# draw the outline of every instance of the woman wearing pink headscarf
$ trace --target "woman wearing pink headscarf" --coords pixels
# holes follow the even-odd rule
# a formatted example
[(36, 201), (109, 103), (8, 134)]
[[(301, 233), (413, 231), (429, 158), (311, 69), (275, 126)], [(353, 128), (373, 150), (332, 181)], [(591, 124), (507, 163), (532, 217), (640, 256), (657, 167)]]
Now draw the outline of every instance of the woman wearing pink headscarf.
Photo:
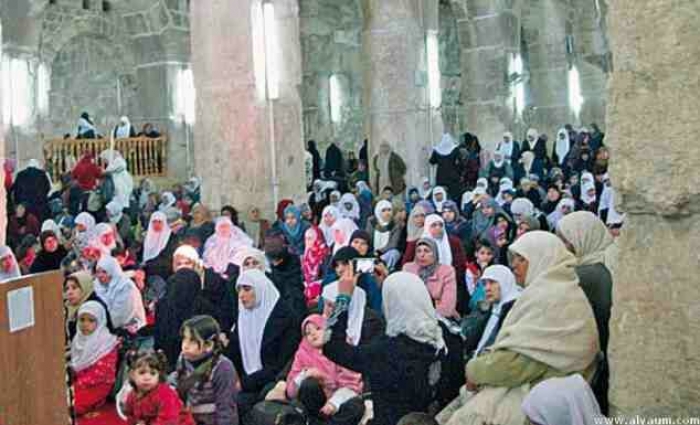
[(314, 226), (305, 231), (305, 251), (302, 257), (301, 263), (304, 280), (307, 305), (313, 305), (320, 294), (321, 288), (321, 281), (324, 264), (328, 258), (330, 251), (326, 244), (322, 231), (318, 227)]
[(234, 264), (234, 258), (239, 249), (253, 246), (253, 240), (241, 229), (234, 225), (228, 217), (223, 216), (218, 218), (215, 223), (215, 233), (206, 240), (203, 258), (205, 266), (210, 267), (217, 273), (223, 277), (227, 277), (227, 270), (230, 264)]
[(286, 394), (289, 399), (297, 399), (306, 407), (310, 414), (316, 416), (320, 413), (327, 417), (333, 416), (342, 409), (343, 413), (337, 416), (344, 418), (340, 423), (354, 424), (358, 423), (364, 412), (363, 405), (358, 397), (362, 392), (363, 385), (361, 374), (342, 367), (328, 359), (322, 352), (326, 319), (316, 313), (306, 318), (302, 324), (302, 330), (303, 338), (295, 355), (292, 367), (287, 377)]

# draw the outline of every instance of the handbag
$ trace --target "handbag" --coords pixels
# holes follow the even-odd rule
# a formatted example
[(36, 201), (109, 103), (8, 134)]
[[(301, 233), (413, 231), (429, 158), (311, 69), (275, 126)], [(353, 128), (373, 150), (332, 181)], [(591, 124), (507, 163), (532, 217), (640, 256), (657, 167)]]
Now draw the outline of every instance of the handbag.
[(484, 331), (490, 315), (490, 307), (487, 302), (482, 301), (477, 303), (477, 307), (468, 315), (461, 319), (461, 333), (464, 340), (464, 350), (465, 354), (469, 355), (476, 349)]
[(272, 401), (263, 401), (255, 404), (249, 415), (248, 423), (255, 425), (306, 425), (308, 422), (308, 415), (303, 407), (293, 402), (279, 401), (276, 400)]

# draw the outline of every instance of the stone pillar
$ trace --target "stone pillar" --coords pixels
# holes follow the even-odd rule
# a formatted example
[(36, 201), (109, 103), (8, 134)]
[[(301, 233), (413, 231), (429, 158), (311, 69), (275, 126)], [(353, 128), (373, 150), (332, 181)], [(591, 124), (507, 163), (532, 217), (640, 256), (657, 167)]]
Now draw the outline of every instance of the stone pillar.
[[(274, 0), (279, 48), (277, 70), (280, 74), (279, 99), (267, 102), (264, 93), (264, 82), (256, 79), (256, 61), (264, 59), (263, 53), (253, 51), (254, 41), (264, 44), (256, 35), (263, 33), (262, 28), (254, 24), (251, 10), (256, 0), (200, 0), (191, 3), (192, 66), (197, 94), (197, 110), (194, 134), (195, 171), (203, 180), (203, 201), (213, 209), (229, 203), (242, 210), (252, 205), (258, 205), (265, 214), (274, 211), (274, 185), (278, 184), (279, 199), (291, 197), (299, 201), (305, 194), (301, 108), (298, 87), (301, 81), (297, 0)], [(273, 179), (273, 166), (276, 171), (277, 183)]]
[(576, 56), (576, 64), (579, 70), (581, 91), (584, 101), (580, 115), (580, 121), (582, 125), (587, 127), (594, 122), (604, 129), (604, 119), (606, 111), (606, 91), (608, 79), (612, 64), (610, 54), (607, 30), (605, 22), (608, 7), (605, 0), (599, 0), (592, 5), (588, 2), (571, 2), (572, 26)]
[[(566, 40), (567, 34), (567, 4), (558, 0), (544, 0), (522, 10), (522, 17), (524, 32), (523, 36), (527, 44), (529, 60), (530, 95), (532, 110), (530, 126), (536, 128), (542, 133), (546, 133), (551, 141), (555, 140), (558, 129), (566, 123), (571, 122), (575, 124), (569, 104), (568, 87), (568, 78), (569, 64), (567, 58)], [(517, 138), (524, 138), (525, 134), (517, 134)], [(551, 142), (547, 151), (551, 153)]]
[(620, 255), (614, 278), (614, 300), (611, 324), (610, 356), (612, 379), (611, 402), (622, 414), (672, 417), (700, 415), (700, 315), (700, 178), (700, 147), (696, 142), (700, 126), (696, 111), (700, 110), (700, 99), (693, 95), (700, 90), (698, 71), (700, 64), (700, 28), (696, 23), (700, 8), (696, 0), (618, 0), (610, 3), (608, 24), (615, 67), (608, 89), (607, 130), (606, 142), (611, 146), (611, 177), (621, 197), (621, 209), (627, 213), (627, 220), (620, 242)]
[(365, 27), (363, 31), (363, 47), (365, 126), (370, 143), (370, 162), (379, 149), (381, 143), (386, 140), (405, 161), (408, 168), (406, 179), (408, 186), (417, 184), (422, 177), (429, 175), (428, 160), (433, 145), (437, 143), (443, 128), (439, 111), (430, 111), (426, 54), (426, 29), (437, 29), (437, 2), (416, 0), (387, 1), (383, 0), (363, 0)]
[(467, 130), (478, 135), (482, 146), (492, 150), (502, 138), (503, 132), (511, 129), (514, 118), (511, 108), (508, 104), (510, 95), (510, 88), (508, 82), (508, 66), (512, 55), (520, 51), (520, 16), (518, 2), (501, 2), (477, 0), (466, 1), (467, 9), (467, 17), (458, 21), (462, 50), (462, 96), (466, 118)]
[[(0, 245), (4, 245), (6, 240), (7, 218), (7, 208), (6, 210), (7, 195), (5, 189), (4, 169), (0, 169)], [(4, 114), (0, 113), (0, 165), (3, 165), (5, 158), (5, 139)], [(0, 59), (2, 58), (3, 32), (2, 22), (0, 20)], [(3, 105), (3, 99), (2, 84), (0, 84), (0, 105)]]

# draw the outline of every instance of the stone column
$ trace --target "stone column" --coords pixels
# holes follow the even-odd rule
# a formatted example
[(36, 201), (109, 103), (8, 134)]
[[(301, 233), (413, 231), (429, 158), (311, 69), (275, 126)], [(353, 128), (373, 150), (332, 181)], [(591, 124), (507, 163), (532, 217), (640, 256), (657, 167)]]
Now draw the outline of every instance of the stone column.
[(420, 0), (363, 0), (365, 27), (363, 33), (363, 48), (365, 127), (370, 143), (370, 162), (379, 149), (381, 143), (386, 140), (405, 161), (408, 168), (406, 179), (408, 185), (417, 184), (422, 177), (429, 175), (428, 160), (433, 145), (437, 143), (443, 128), (439, 112), (430, 111), (425, 42), (427, 29), (437, 29), (437, 2), (431, 1), (425, 3)]
[(611, 178), (621, 196), (621, 207), (628, 215), (620, 242), (620, 254), (614, 277), (614, 300), (611, 324), (610, 356), (612, 379), (611, 402), (622, 414), (673, 417), (699, 416), (700, 412), (700, 303), (700, 148), (696, 141), (700, 126), (697, 113), (700, 108), (700, 99), (693, 94), (700, 91), (698, 72), (700, 65), (700, 28), (696, 23), (700, 8), (696, 0), (619, 0), (611, 2), (608, 21), (615, 68), (608, 88), (607, 131), (606, 141), (611, 147)]
[(520, 51), (520, 30), (519, 11), (516, 7), (518, 2), (471, 1), (467, 3), (467, 17), (458, 21), (462, 50), (462, 96), (466, 118), (467, 130), (478, 135), (482, 146), (492, 150), (502, 138), (503, 132), (511, 129), (514, 118), (510, 105), (510, 87), (508, 83), (508, 66), (512, 55)]
[[(532, 110), (532, 120), (529, 125), (536, 128), (542, 133), (546, 133), (551, 141), (555, 141), (558, 129), (568, 122), (575, 124), (569, 104), (568, 87), (568, 78), (569, 64), (567, 58), (566, 40), (567, 36), (567, 4), (557, 0), (545, 0), (522, 10), (522, 17), (524, 32), (523, 36), (527, 42), (529, 60), (531, 105), (537, 108)], [(525, 134), (519, 134), (515, 136), (522, 139)], [(551, 153), (551, 142), (547, 151)]]
[[(194, 133), (195, 171), (203, 180), (203, 201), (213, 209), (229, 203), (243, 211), (253, 204), (259, 206), (264, 214), (274, 211), (274, 185), (278, 184), (279, 199), (290, 197), (298, 200), (305, 196), (301, 104), (297, 88), (301, 80), (297, 0), (274, 0), (279, 47), (278, 70), (280, 76), (279, 99), (267, 102), (264, 93), (264, 82), (256, 79), (256, 61), (264, 59), (262, 52), (254, 52), (253, 33), (262, 35), (262, 29), (253, 23), (251, 9), (256, 0), (199, 0), (191, 3), (192, 65), (197, 93), (197, 116)], [(277, 183), (273, 179), (273, 166), (276, 171)], [(276, 141), (273, 150), (272, 135)]]
[[(5, 188), (4, 170), (0, 169), (0, 245), (4, 245), (6, 240), (7, 218), (7, 210), (6, 208), (7, 196)], [(0, 113), (0, 161), (1, 159), (0, 165), (3, 165), (5, 158), (5, 129), (3, 119), (4, 121), (4, 114)], [(3, 32), (2, 22), (0, 20), (0, 58), (2, 58)], [(0, 105), (3, 105), (3, 95), (2, 88), (3, 84), (0, 84)]]

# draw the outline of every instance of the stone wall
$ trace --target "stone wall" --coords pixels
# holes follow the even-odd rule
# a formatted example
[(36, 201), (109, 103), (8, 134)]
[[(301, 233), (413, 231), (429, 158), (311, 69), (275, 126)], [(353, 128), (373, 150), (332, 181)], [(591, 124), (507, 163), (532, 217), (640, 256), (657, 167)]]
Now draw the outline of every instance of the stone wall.
[[(365, 137), (362, 98), (363, 83), (362, 74), (361, 39), (362, 21), (361, 10), (356, 1), (342, 0), (299, 0), (303, 79), (301, 91), (304, 112), (304, 135), (307, 140), (315, 139), (322, 154), (330, 143), (335, 142), (343, 150), (357, 151)], [(332, 123), (330, 108), (330, 77), (334, 74), (340, 76), (342, 100), (341, 119), (339, 123)]]
[[(101, 133), (109, 134), (121, 115), (127, 115), (138, 129), (146, 122), (155, 123), (170, 139), (169, 164), (170, 175), (182, 178), (188, 175), (186, 141), (190, 129), (176, 113), (173, 99), (176, 94), (175, 79), (180, 70), (189, 68), (189, 20), (186, 0), (158, 0), (110, 1), (105, 9), (102, 0), (90, 0), (88, 9), (84, 9), (82, 0), (61, 0), (52, 5), (45, 2), (12, 2), (1, 10), (4, 19), (24, 23), (6, 28), (5, 51), (8, 57), (20, 58), (28, 62), (31, 75), (31, 118), (21, 126), (12, 126), (12, 138), (7, 144), (10, 155), (17, 156), (18, 150), (21, 162), (33, 157), (41, 158), (41, 145), (37, 140), (60, 137), (67, 133), (75, 134), (78, 117), (82, 111), (89, 111)], [(50, 76), (48, 111), (42, 111), (37, 102), (40, 85), (38, 70), (44, 66)]]
[[(611, 66), (611, 60), (605, 32), (606, 1), (602, 0), (587, 2), (552, 0), (515, 0), (503, 1), (481, 0), (450, 0), (456, 18), (461, 52), (461, 129), (475, 132), (487, 148), (494, 148), (504, 131), (512, 131), (517, 139), (523, 139), (529, 126), (547, 134), (551, 141), (562, 124), (586, 125), (596, 122), (603, 127), (605, 112), (605, 89)], [(522, 79), (525, 83), (526, 100), (522, 116), (516, 115), (513, 106), (512, 93), (514, 77), (509, 71), (509, 62), (515, 54), (520, 54), (524, 61)], [(573, 114), (569, 105), (568, 71), (573, 64), (578, 68), (584, 102), (579, 118)], [(567, 51), (567, 41), (573, 47), (573, 51)]]
[(628, 215), (621, 241), (621, 253), (614, 277), (614, 298), (610, 350), (612, 380), (611, 403), (623, 414), (657, 416), (700, 416), (700, 360), (697, 355), (700, 349), (700, 226), (700, 147), (696, 141), (700, 126), (696, 111), (700, 110), (698, 68), (700, 64), (700, 29), (697, 24), (700, 14), (700, 6), (696, 0), (619, 0), (611, 2), (608, 22), (615, 68), (608, 90), (607, 121), (607, 140), (615, 159), (612, 163), (611, 176), (621, 197), (621, 207)]

